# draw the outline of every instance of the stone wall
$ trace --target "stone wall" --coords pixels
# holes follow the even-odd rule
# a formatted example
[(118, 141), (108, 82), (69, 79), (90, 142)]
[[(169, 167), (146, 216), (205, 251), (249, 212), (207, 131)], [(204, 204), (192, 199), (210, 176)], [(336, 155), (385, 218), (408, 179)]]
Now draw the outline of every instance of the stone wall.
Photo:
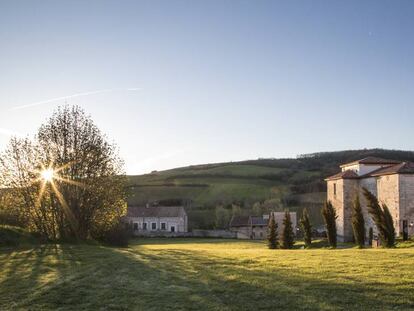
[(397, 235), (400, 231), (399, 225), (400, 203), (400, 196), (399, 194), (400, 190), (399, 181), (399, 177), (399, 174), (380, 176), (377, 179), (377, 191), (378, 195), (377, 197), (381, 205), (382, 204), (386, 204), (389, 209), (394, 221), (395, 230), (396, 230)]
[(192, 231), (193, 237), (199, 237), (218, 238), (226, 238), (233, 239), (237, 238), (237, 234), (238, 233), (227, 230), (194, 230)]
[(402, 221), (407, 220), (409, 225), (408, 232), (409, 236), (414, 236), (414, 226), (409, 224), (414, 224), (414, 175), (399, 175), (400, 200), (400, 204), (399, 215), (400, 215), (399, 222), (399, 232), (403, 231), (402, 230)]
[[(275, 221), (278, 227), (278, 234), (280, 235), (282, 232), (284, 227), (283, 222), (283, 221), (285, 217), (285, 212), (272, 212), (273, 216), (274, 214)], [(290, 218), (291, 220), (294, 233), (296, 236), (297, 220), (297, 213), (295, 212), (289, 212)], [(266, 229), (267, 231), (267, 226)]]
[(141, 237), (156, 238), (160, 237), (173, 238), (182, 238), (193, 237), (193, 233), (191, 232), (177, 232), (159, 231), (133, 231), (133, 235), (136, 237)]
[(341, 179), (337, 180), (329, 180), (327, 183), (327, 201), (331, 202), (336, 211), (338, 216), (336, 224), (337, 228), (337, 232), (338, 236), (342, 236), (342, 238), (344, 233), (343, 224), (344, 213), (343, 208), (343, 181), (344, 180)]
[[(358, 190), (358, 181), (354, 179), (340, 179), (336, 180), (332, 180), (328, 181), (327, 186), (327, 198), (332, 204), (336, 211), (338, 217), (336, 221), (338, 241), (348, 241), (352, 240), (353, 235), (352, 231), (351, 216), (351, 211), (352, 205)], [(335, 187), (336, 189), (336, 194), (335, 191)]]
[(378, 234), (377, 229), (373, 221), (372, 220), (371, 215), (368, 213), (367, 202), (364, 195), (363, 194), (363, 190), (361, 189), (365, 188), (369, 191), (376, 196), (378, 195), (377, 190), (377, 183), (376, 178), (372, 177), (370, 178), (366, 178), (359, 181), (359, 185), (360, 189), (359, 196), (363, 213), (365, 224), (366, 233), (367, 239), (369, 234), (369, 229), (372, 228), (375, 236), (376, 235)]
[(359, 187), (358, 186), (358, 180), (352, 179), (344, 179), (343, 208), (343, 233), (342, 237), (338, 235), (338, 240), (341, 241), (348, 242), (353, 240), (352, 216), (352, 210), (355, 199), (358, 194)]
[(134, 231), (134, 236), (139, 237), (144, 237), (155, 238), (159, 237), (174, 238), (216, 238), (237, 239), (237, 233), (226, 230), (194, 230), (191, 232), (179, 232), (157, 231)]
[[(407, 221), (408, 225), (408, 232), (409, 236), (414, 236), (414, 175), (393, 174), (376, 177), (372, 177), (361, 179), (349, 179), (327, 180), (327, 199), (331, 201), (337, 212), (337, 227), (338, 241), (349, 241), (353, 239), (352, 222), (352, 205), (357, 194), (359, 194), (366, 227), (366, 234), (368, 238), (369, 228), (373, 229), (374, 235), (378, 235), (378, 231), (368, 211), (367, 203), (363, 194), (363, 188), (365, 188), (377, 197), (380, 203), (385, 203), (388, 207), (393, 218), (397, 236), (400, 235), (403, 229), (403, 221)], [(333, 191), (336, 184), (336, 195)]]

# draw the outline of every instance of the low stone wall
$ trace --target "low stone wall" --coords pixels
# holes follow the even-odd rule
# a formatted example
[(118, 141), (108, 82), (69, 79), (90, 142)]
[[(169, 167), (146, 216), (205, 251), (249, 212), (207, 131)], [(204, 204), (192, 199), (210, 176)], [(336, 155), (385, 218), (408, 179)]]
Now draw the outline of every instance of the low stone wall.
[(147, 237), (154, 238), (158, 237), (177, 238), (185, 238), (189, 237), (202, 238), (216, 238), (237, 239), (237, 233), (232, 231), (224, 230), (200, 230), (196, 229), (191, 232), (178, 232), (156, 231), (133, 231), (133, 235), (137, 237)]
[(193, 230), (192, 233), (193, 233), (193, 237), (200, 237), (217, 238), (221, 238), (236, 239), (237, 237), (237, 233), (235, 232), (230, 231), (226, 230)]
[(246, 233), (238, 231), (239, 232), (235, 232), (236, 234), (236, 238), (239, 239), (250, 239), (250, 238)]
[(179, 238), (192, 237), (193, 236), (192, 232), (178, 232), (158, 231), (135, 231), (134, 230), (133, 235), (137, 237), (148, 237), (153, 238), (160, 237), (175, 238)]

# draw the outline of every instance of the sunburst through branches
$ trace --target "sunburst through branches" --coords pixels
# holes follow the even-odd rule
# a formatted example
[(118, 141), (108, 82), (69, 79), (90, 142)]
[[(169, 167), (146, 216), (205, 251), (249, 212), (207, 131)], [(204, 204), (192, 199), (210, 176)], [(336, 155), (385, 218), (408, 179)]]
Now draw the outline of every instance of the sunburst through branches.
[(34, 182), (41, 182), (39, 193), (38, 192), (37, 204), (41, 204), (46, 189), (48, 184), (50, 185), (50, 189), (59, 202), (62, 207), (64, 212), (68, 218), (72, 227), (75, 228), (76, 226), (76, 220), (64, 197), (58, 187), (58, 182), (60, 182), (82, 187), (84, 186), (84, 184), (70, 179), (65, 178), (59, 175), (59, 172), (69, 167), (73, 163), (68, 163), (59, 167), (54, 167), (53, 162), (47, 166), (41, 165), (41, 169), (36, 172), (38, 176)]

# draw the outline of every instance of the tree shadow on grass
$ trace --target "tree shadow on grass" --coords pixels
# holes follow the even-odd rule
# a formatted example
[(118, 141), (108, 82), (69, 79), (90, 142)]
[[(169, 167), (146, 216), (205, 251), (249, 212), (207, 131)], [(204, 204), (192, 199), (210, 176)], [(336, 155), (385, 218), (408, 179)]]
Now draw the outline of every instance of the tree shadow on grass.
[(240, 242), (244, 242), (253, 243), (255, 242), (260, 243), (264, 243), (263, 241), (241, 240), (233, 239), (211, 238), (175, 238), (170, 238), (164, 237), (166, 238), (133, 238), (130, 242), (131, 245), (142, 245), (175, 244), (195, 244), (193, 243), (200, 244), (240, 244)]
[(0, 309), (5, 310), (26, 309), (99, 310), (249, 310), (253, 309), (272, 310), (339, 310), (360, 309), (368, 310), (389, 309), (409, 309), (414, 307), (414, 292), (401, 292), (393, 288), (381, 286), (370, 286), (356, 282), (340, 283), (336, 280), (322, 279), (283, 267), (268, 266), (268, 271), (263, 271), (263, 266), (268, 263), (258, 263), (256, 259), (243, 259), (215, 256), (200, 250), (179, 250), (175, 249), (149, 250), (139, 246), (127, 249), (121, 249), (82, 245), (55, 245), (33, 250), (27, 253), (13, 255), (14, 268), (9, 267), (0, 284)]
[[(255, 265), (255, 260), (246, 259), (236, 263), (231, 259), (219, 257), (206, 256), (200, 252), (191, 252), (192, 262), (190, 268), (186, 259), (189, 255), (189, 251), (175, 250), (169, 250), (156, 255), (142, 254), (153, 268), (159, 271), (170, 271), (173, 281), (178, 284), (191, 284), (195, 289), (200, 282), (208, 285), (209, 289), (218, 300), (222, 302), (222, 307), (236, 310), (265, 309), (269, 310), (277, 308), (295, 310), (303, 309), (308, 310), (348, 310), (353, 308), (366, 310), (409, 309), (414, 307), (414, 301), (413, 290), (402, 292), (394, 288), (377, 286), (369, 288), (365, 285), (358, 282), (353, 284), (345, 283), (339, 283), (335, 280), (324, 280), (294, 272), (290, 269), (273, 269), (266, 273)], [(175, 267), (172, 271), (165, 263), (166, 261)], [(193, 271), (199, 271), (194, 278), (189, 277)], [(174, 270), (181, 272), (175, 275)]]

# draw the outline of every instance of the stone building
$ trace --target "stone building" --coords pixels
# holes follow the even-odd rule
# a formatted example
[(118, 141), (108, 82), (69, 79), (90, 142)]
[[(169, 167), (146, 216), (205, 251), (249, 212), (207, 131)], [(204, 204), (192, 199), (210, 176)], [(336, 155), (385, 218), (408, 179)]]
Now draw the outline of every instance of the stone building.
[[(237, 233), (237, 238), (242, 239), (266, 239), (267, 235), (268, 223), (269, 219), (269, 215), (264, 215), (262, 216), (233, 216), (230, 222), (229, 226), (231, 231)], [(279, 236), (282, 232), (283, 226), (283, 220), (285, 216), (285, 212), (271, 212), (275, 216), (275, 220), (278, 226), (278, 232)], [(297, 221), (296, 212), (290, 212), (290, 216), (295, 234), (296, 234)]]
[(135, 234), (150, 232), (188, 232), (188, 218), (184, 208), (181, 206), (153, 206), (147, 205), (145, 206), (128, 206), (127, 214), (125, 217), (125, 221), (130, 224), (131, 224)]
[(331, 201), (336, 210), (338, 215), (337, 222), (337, 232), (339, 241), (351, 241), (353, 237), (351, 219), (352, 205), (357, 195), (359, 196), (364, 216), (367, 235), (370, 227), (374, 229), (374, 234), (378, 233), (367, 210), (367, 204), (363, 195), (362, 190), (364, 187), (377, 197), (380, 203), (385, 203), (388, 207), (393, 218), (397, 236), (401, 235), (403, 230), (410, 236), (414, 234), (414, 163), (408, 162), (403, 162), (372, 157), (368, 157), (363, 159), (341, 165), (341, 172), (326, 179), (327, 183), (327, 199)]
[(233, 216), (230, 222), (230, 231), (237, 233), (237, 238), (244, 239), (263, 239), (266, 237), (267, 227), (267, 221), (263, 217), (259, 216)]

